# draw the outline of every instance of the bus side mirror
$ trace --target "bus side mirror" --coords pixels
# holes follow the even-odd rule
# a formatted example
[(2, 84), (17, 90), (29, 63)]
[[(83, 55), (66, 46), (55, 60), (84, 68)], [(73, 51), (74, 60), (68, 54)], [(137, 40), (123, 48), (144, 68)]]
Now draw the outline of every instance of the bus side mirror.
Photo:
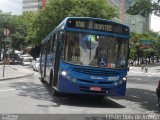
[(128, 65), (127, 70), (129, 72), (130, 67)]

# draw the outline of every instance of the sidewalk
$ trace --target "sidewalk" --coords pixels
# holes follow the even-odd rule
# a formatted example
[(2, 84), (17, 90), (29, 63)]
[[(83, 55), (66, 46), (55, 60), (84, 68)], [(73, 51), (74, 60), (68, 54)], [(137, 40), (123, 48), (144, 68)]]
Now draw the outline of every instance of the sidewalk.
[[(152, 63), (148, 64), (147, 63), (148, 67), (160, 67), (160, 62), (156, 62), (158, 63)], [(141, 65), (134, 65), (130, 67), (131, 69), (134, 68), (132, 69), (137, 68), (141, 68)], [(144, 66), (146, 65), (145, 63)]]
[(138, 76), (143, 74), (150, 75), (154, 74), (156, 76), (160, 76), (159, 72), (160, 74), (160, 62), (157, 63), (154, 63), (148, 64), (148, 72), (147, 73), (143, 70), (142, 72), (142, 69), (140, 65), (138, 66), (131, 66), (129, 71), (128, 74), (129, 75), (133, 75)]
[(5, 65), (4, 78), (3, 75), (3, 65), (0, 65), (0, 82), (2, 80), (6, 80), (11, 79), (20, 78), (32, 75), (34, 74), (34, 72), (22, 66), (18, 65)]

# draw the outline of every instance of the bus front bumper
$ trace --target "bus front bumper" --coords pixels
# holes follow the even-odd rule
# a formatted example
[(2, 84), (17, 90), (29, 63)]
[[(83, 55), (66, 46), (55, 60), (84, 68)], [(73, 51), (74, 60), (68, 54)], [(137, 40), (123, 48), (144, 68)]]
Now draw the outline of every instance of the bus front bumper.
[[(124, 81), (121, 85), (117, 85), (117, 86), (105, 84), (106, 85), (102, 84), (92, 84), (79, 83), (68, 80), (62, 77), (60, 77), (58, 82), (57, 87), (58, 92), (66, 93), (79, 94), (90, 94), (97, 95), (114, 96), (125, 96), (126, 88), (126, 81)], [(92, 88), (96, 87), (94, 88), (101, 88), (99, 89), (90, 89)]]

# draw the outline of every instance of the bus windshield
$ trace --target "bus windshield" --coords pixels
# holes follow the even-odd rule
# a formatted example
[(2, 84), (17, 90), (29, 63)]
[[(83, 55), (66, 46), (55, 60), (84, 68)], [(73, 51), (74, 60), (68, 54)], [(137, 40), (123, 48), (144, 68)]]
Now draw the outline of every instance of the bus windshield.
[(126, 39), (117, 37), (107, 36), (103, 36), (90, 34), (84, 33), (79, 33), (73, 32), (75, 33), (68, 32), (65, 34), (65, 38), (64, 42), (63, 47), (62, 59), (66, 62), (77, 65), (86, 66), (98, 67), (115, 68), (122, 68), (127, 67), (128, 52), (128, 45), (129, 41)]

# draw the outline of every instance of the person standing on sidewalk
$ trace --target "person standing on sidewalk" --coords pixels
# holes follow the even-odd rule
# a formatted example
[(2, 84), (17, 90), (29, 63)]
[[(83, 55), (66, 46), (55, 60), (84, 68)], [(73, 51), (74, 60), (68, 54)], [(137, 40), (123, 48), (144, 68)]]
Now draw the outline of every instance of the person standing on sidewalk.
[(141, 66), (141, 70), (143, 73), (144, 69), (144, 64), (142, 64)]
[(146, 64), (145, 69), (145, 73), (149, 72), (148, 71), (148, 64)]

